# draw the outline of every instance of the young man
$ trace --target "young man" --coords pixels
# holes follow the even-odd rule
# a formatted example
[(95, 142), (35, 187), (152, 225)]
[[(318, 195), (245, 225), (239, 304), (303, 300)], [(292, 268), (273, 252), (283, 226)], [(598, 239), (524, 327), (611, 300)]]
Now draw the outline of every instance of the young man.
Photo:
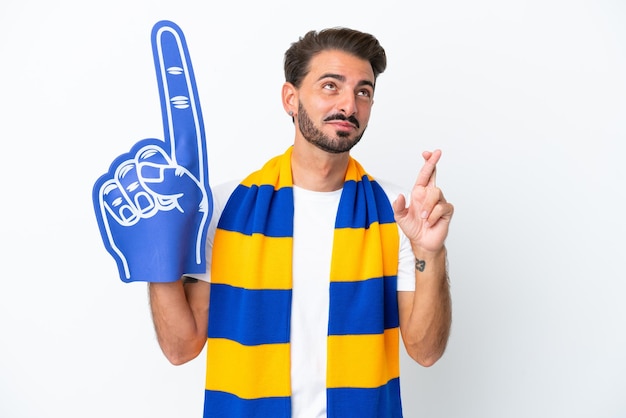
[(435, 185), (436, 167), (441, 151), (423, 152), (424, 162), (408, 200), (393, 187), (375, 180), (350, 155), (350, 150), (360, 140), (368, 124), (378, 75), (386, 69), (385, 51), (372, 35), (342, 27), (306, 33), (285, 52), (285, 81), (282, 90), (283, 107), (295, 124), (294, 145), (238, 184), (213, 187), (214, 213), (207, 246), (207, 274), (170, 283), (149, 284), (152, 313), (160, 347), (172, 364), (182, 364), (196, 357), (207, 343), (207, 369), (205, 417), (401, 417), (398, 349), (400, 336), (409, 355), (423, 366), (432, 366), (443, 354), (450, 330), (451, 306), (444, 245), (454, 208)]

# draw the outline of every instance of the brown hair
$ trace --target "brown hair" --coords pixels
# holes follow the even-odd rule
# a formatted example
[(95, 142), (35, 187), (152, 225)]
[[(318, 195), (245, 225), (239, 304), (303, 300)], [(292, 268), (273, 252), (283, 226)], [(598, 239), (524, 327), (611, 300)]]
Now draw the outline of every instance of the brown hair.
[(308, 74), (311, 59), (317, 54), (326, 50), (339, 50), (369, 61), (372, 67), (375, 79), (386, 69), (386, 53), (376, 38), (370, 34), (347, 28), (327, 28), (318, 32), (313, 30), (308, 32), (296, 42), (292, 43), (289, 49), (285, 52), (284, 63), (285, 80), (299, 89), (303, 78)]

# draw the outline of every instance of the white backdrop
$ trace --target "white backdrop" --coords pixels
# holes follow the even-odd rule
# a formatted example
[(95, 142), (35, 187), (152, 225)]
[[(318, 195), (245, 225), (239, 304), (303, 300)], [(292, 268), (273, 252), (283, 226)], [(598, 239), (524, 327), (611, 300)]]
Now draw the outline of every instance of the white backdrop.
[(0, 120), (3, 148), (1, 169), (0, 416), (6, 418), (39, 417), (200, 417), (203, 397), (204, 355), (181, 367), (170, 366), (158, 348), (150, 318), (145, 284), (120, 282), (115, 263), (102, 245), (91, 202), (92, 185), (114, 159), (145, 137), (163, 138), (149, 30), (161, 18), (177, 22), (186, 35), (197, 79), (209, 143), (210, 176), (213, 184), (243, 175), (291, 144), (293, 126), (280, 105), (283, 51), (306, 30), (345, 25), (374, 33), (387, 50), (390, 65), (379, 80), (370, 127), (353, 154), (375, 175), (410, 187), (420, 166), (422, 149), (443, 149), (437, 181), (456, 209), (448, 242), (454, 309), (453, 329), (446, 355), (428, 370), (402, 358), (405, 417), (451, 418), (554, 417), (626, 417), (626, 275), (624, 271), (626, 94), (626, 4), (622, 0), (440, 1), (225, 1), (219, 2), (111, 1), (104, 2), (3, 0), (0, 6)]

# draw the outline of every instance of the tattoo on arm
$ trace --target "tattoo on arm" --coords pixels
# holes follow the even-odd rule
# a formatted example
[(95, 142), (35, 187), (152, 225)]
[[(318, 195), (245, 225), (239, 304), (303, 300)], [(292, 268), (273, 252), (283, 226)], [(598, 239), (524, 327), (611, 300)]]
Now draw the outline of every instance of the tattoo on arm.
[(419, 272), (423, 272), (425, 270), (426, 262), (423, 260), (417, 259), (416, 257), (415, 262), (415, 267)]

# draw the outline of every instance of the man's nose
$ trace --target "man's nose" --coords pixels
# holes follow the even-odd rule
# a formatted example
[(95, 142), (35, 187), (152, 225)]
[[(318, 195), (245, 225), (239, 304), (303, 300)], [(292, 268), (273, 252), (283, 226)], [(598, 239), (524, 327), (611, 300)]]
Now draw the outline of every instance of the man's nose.
[(341, 111), (344, 115), (349, 116), (356, 115), (357, 112), (356, 99), (354, 95), (351, 91), (346, 91), (341, 94), (339, 101), (337, 105), (339, 111)]

